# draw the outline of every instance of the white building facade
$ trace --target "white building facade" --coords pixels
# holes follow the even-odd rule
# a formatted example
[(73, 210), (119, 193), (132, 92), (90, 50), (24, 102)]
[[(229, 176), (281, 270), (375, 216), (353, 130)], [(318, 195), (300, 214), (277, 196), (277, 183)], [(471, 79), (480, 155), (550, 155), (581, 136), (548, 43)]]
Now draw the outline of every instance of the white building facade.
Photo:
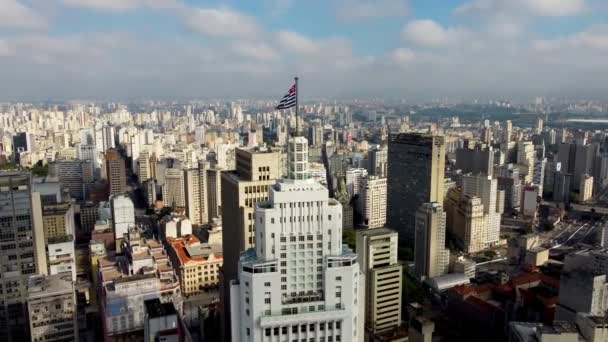
[(232, 342), (295, 341), (319, 342), (324, 341), (364, 341), (364, 279), (357, 262), (357, 255), (342, 245), (342, 208), (339, 202), (328, 197), (328, 189), (309, 178), (307, 163), (300, 162), (306, 160), (308, 143), (304, 137), (296, 137), (289, 140), (290, 178), (279, 181), (269, 189), (269, 201), (258, 203), (255, 212), (256, 247), (241, 254), (238, 280), (231, 284), (231, 302)]

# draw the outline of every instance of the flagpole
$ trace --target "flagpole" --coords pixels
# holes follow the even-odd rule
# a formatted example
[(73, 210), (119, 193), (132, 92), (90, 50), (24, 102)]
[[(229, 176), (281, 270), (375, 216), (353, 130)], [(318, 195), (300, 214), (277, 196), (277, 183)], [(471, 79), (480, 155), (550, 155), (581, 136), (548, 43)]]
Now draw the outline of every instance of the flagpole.
[(295, 82), (296, 93), (295, 102), (295, 107), (296, 127), (296, 131), (295, 136), (300, 136), (299, 121), (299, 113), (298, 98), (299, 94), (298, 83), (298, 79), (300, 79), (296, 76), (295, 78), (294, 76)]

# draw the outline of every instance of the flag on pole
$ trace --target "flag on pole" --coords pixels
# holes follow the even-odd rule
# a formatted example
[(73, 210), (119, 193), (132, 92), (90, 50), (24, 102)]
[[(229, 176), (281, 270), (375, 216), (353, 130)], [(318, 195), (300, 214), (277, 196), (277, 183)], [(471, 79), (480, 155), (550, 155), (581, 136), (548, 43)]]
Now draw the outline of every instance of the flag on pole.
[(276, 109), (285, 109), (290, 108), (296, 106), (297, 91), (297, 87), (295, 83), (289, 90), (287, 94), (283, 97), (279, 104), (274, 108)]

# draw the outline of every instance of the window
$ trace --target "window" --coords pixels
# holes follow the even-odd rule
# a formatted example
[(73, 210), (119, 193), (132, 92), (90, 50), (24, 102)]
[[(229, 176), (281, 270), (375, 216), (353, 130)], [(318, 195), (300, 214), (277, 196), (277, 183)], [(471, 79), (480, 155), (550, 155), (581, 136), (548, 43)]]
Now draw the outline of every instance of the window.
[(332, 217), (332, 215), (328, 215), (328, 220), (331, 221)]
[(265, 336), (271, 336), (271, 330), (270, 328), (266, 328), (265, 331)]
[(246, 335), (249, 336), (250, 336), (250, 328), (246, 328)]
[(264, 285), (266, 287), (270, 287), (271, 285), (271, 283), (269, 282), (265, 282)]
[(341, 281), (342, 279), (342, 277), (340, 276), (336, 276), (335, 280), (337, 281)]

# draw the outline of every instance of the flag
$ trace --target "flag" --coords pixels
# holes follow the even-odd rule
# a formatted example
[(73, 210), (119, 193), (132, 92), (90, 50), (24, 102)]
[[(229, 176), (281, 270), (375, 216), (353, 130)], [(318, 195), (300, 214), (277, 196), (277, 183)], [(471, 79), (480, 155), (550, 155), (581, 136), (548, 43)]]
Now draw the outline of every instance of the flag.
[(275, 109), (285, 109), (293, 107), (296, 105), (297, 89), (296, 85), (294, 84), (289, 90), (288, 92), (283, 98)]

